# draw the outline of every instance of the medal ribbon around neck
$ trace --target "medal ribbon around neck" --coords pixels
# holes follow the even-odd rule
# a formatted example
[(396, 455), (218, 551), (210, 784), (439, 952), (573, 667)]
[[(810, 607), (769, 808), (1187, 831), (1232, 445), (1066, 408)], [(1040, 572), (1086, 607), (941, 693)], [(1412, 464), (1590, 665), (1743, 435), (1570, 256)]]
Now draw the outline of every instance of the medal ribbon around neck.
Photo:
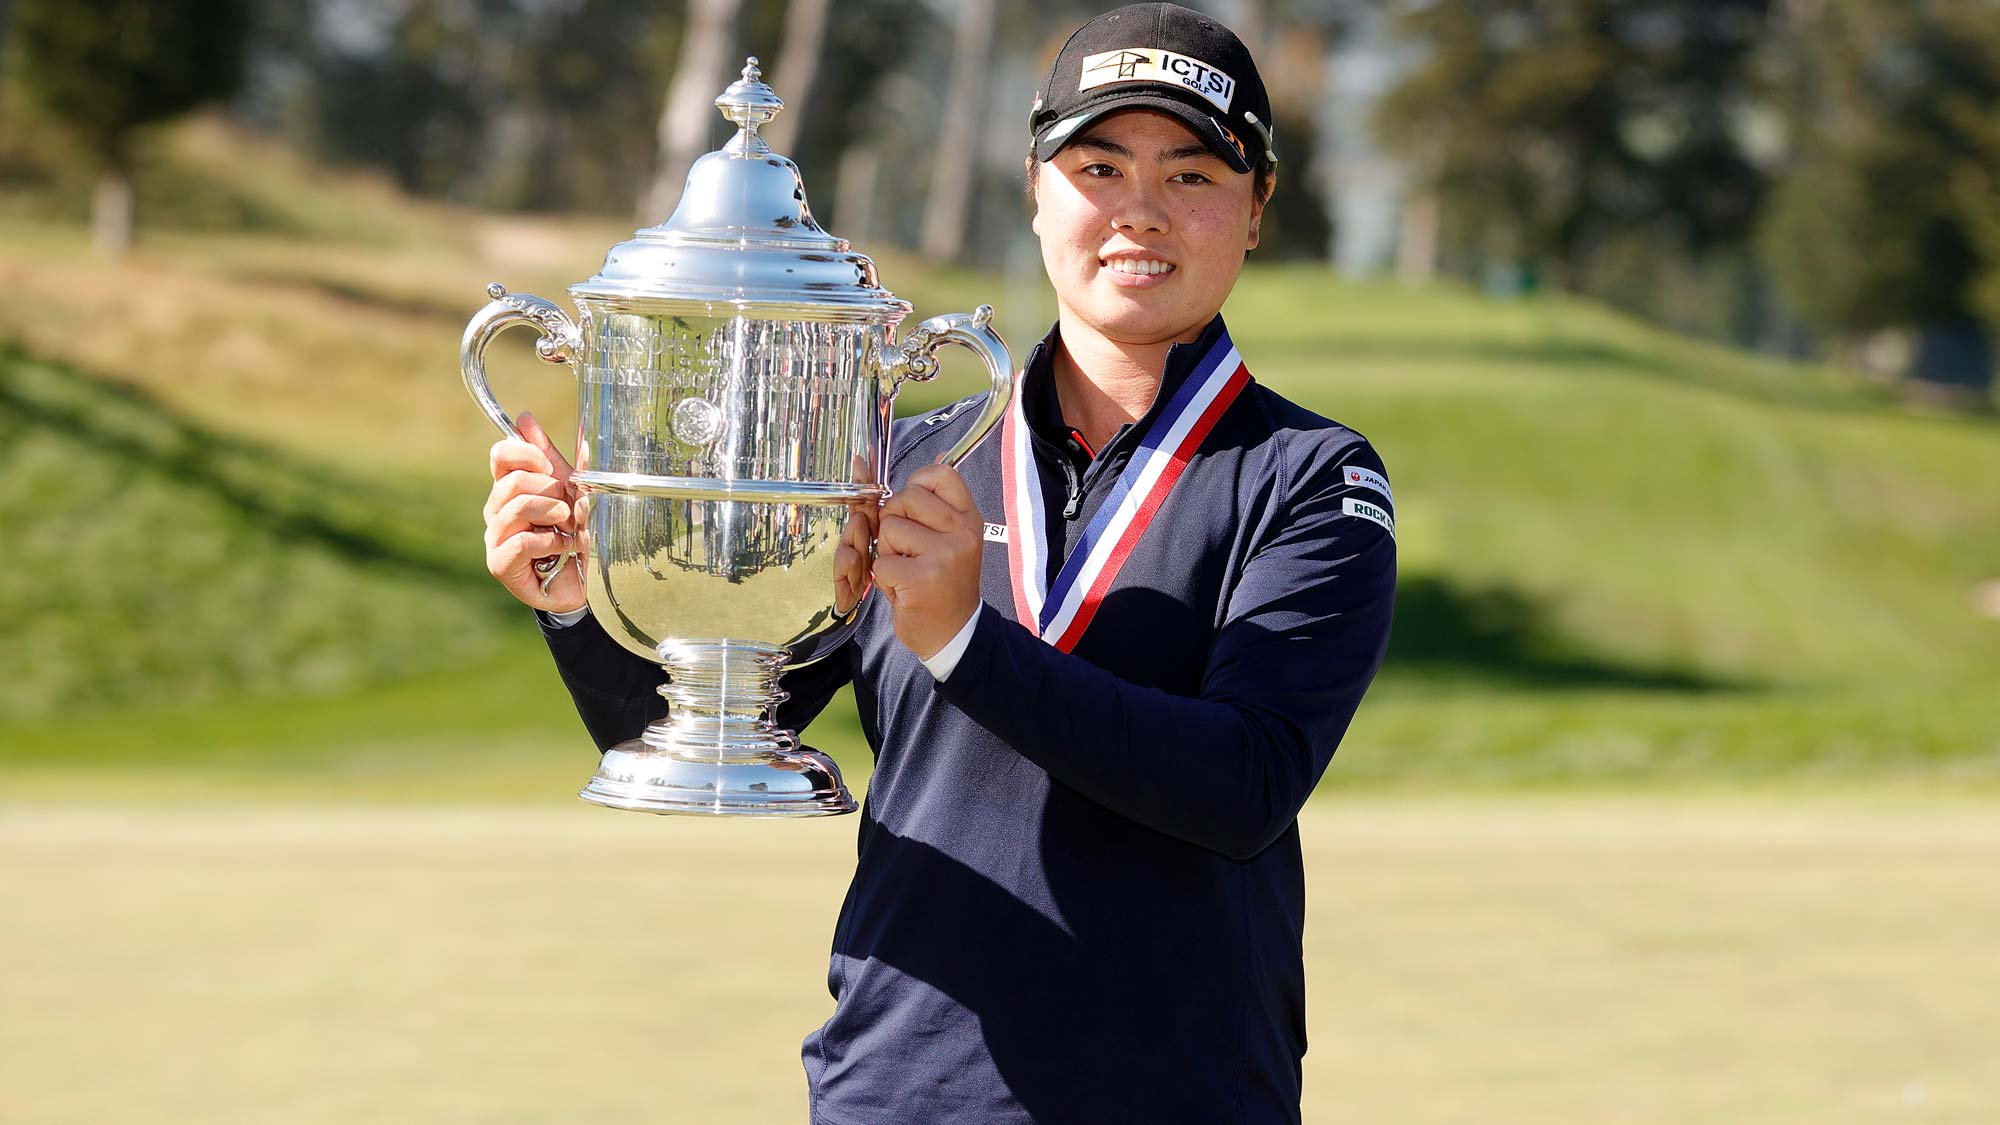
[(1005, 417), (1001, 452), (1005, 517), (1010, 528), (1008, 552), (1017, 619), (1048, 643), (1065, 652), (1071, 651), (1090, 623), (1117, 576), (1204, 439), (1251, 378), (1225, 330), (1144, 433), (1108, 497), (1092, 519), (1052, 584), (1047, 586), (1046, 501), (1034, 460), (1020, 385)]

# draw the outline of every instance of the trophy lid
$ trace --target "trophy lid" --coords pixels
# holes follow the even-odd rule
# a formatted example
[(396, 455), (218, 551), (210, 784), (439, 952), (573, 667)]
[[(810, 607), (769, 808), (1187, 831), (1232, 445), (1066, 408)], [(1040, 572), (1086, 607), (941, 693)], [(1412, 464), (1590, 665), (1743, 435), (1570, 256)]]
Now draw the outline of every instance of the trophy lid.
[(740, 130), (720, 149), (703, 155), (691, 167), (677, 208), (664, 223), (637, 231), (633, 239), (612, 247), (599, 274), (569, 290), (573, 296), (621, 301), (686, 301), (769, 307), (778, 315), (894, 323), (912, 307), (879, 285), (875, 263), (813, 221), (797, 165), (769, 149), (757, 130), (775, 117), (784, 104), (762, 80), (757, 58), (749, 57), (740, 77), (714, 103)]

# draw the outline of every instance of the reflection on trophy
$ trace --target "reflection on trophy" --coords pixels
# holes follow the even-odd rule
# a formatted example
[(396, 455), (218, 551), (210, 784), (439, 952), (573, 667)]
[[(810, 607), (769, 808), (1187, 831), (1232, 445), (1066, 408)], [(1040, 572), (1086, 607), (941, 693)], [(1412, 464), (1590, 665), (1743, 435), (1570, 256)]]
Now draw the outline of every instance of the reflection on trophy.
[(874, 263), (814, 223), (796, 165), (769, 150), (757, 131), (783, 108), (752, 60), (715, 103), (740, 130), (725, 146), (695, 162), (673, 217), (612, 248), (597, 276), (568, 290), (580, 311), (574, 320), (550, 302), (494, 286), (462, 338), (461, 371), (474, 399), (503, 433), (517, 432), (486, 383), (483, 350), (503, 328), (523, 322), (539, 332), (538, 355), (577, 370), (580, 408), (575, 456), (580, 556), (537, 563), (546, 578), (562, 565), (582, 565), (592, 615), (620, 644), (664, 666), (669, 715), (608, 752), (581, 797), (613, 808), (721, 815), (823, 815), (856, 808), (833, 763), (775, 724), (782, 671), (829, 655), (852, 632), (865, 587), (838, 598), (834, 558), (851, 520), (862, 520), (869, 535), (884, 498), (893, 397), (903, 380), (935, 377), (937, 349), (950, 342), (971, 348), (986, 362), (992, 383), (972, 429), (944, 458), (955, 465), (1002, 419), (1011, 391), (1011, 360), (985, 309), (927, 320), (899, 341), (894, 332), (912, 307), (879, 286)]

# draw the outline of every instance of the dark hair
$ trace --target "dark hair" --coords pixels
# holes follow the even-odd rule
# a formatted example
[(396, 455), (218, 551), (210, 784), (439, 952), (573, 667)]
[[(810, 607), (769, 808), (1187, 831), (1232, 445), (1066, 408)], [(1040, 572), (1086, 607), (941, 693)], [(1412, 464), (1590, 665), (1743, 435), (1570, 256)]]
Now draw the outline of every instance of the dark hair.
[[(1267, 203), (1271, 187), (1271, 173), (1274, 166), (1271, 162), (1259, 161), (1252, 169), (1254, 198)], [(1036, 187), (1039, 174), (1040, 162), (1036, 160), (1036, 146), (1032, 138), (1028, 152), (1027, 173), (1024, 190), (1031, 198)]]

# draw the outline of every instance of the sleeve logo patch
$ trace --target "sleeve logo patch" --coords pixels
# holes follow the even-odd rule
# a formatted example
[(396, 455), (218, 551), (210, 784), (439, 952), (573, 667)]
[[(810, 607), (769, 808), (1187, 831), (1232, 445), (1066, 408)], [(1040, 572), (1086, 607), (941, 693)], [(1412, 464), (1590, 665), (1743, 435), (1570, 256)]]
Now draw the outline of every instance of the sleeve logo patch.
[(1116, 82), (1140, 81), (1182, 86), (1200, 95), (1226, 114), (1233, 99), (1236, 83), (1232, 77), (1199, 60), (1172, 52), (1151, 48), (1127, 48), (1086, 56), (1081, 65), (1079, 92)]
[(1372, 503), (1349, 497), (1342, 501), (1343, 514), (1357, 516), (1377, 523), (1394, 535), (1394, 519), (1386, 510)]
[(1348, 466), (1343, 471), (1345, 483), (1350, 486), (1367, 488), (1377, 492), (1384, 498), (1393, 502), (1393, 496), (1386, 478), (1380, 474), (1362, 467)]
[(1006, 524), (984, 523), (984, 541), (1004, 544), (1009, 541), (1008, 528)]

